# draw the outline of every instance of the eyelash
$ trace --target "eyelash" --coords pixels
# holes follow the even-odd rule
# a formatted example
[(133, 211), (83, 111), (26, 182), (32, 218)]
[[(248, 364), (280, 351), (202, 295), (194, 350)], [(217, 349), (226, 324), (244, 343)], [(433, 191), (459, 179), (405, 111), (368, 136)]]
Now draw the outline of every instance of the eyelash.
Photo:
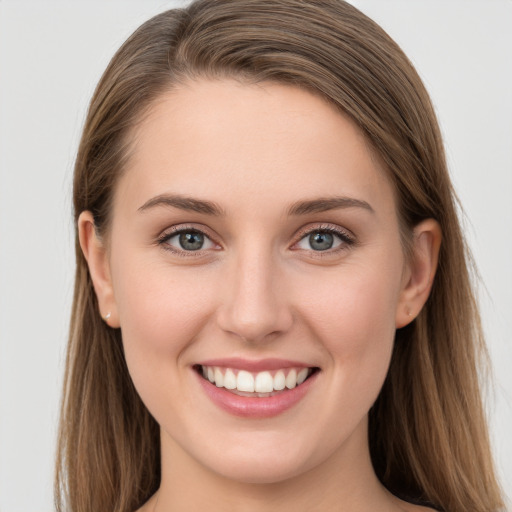
[(214, 241), (213, 237), (207, 233), (202, 229), (192, 226), (183, 226), (172, 227), (161, 234), (156, 241), (159, 246), (166, 250), (183, 257), (199, 257), (204, 256), (204, 250), (188, 251), (178, 249), (167, 243), (172, 238), (181, 234), (188, 233), (197, 233), (202, 235), (216, 245), (220, 245)]
[(338, 238), (341, 242), (338, 247), (328, 249), (324, 251), (316, 251), (312, 249), (293, 249), (296, 250), (303, 250), (311, 253), (316, 258), (323, 258), (335, 255), (350, 248), (355, 245), (356, 241), (355, 237), (349, 232), (339, 227), (328, 224), (305, 228), (298, 232), (298, 240), (293, 245), (295, 246), (307, 237), (315, 233), (326, 233), (331, 234)]
[[(313, 249), (291, 249), (293, 250), (310, 252), (317, 258), (328, 257), (351, 248), (356, 242), (354, 236), (347, 231), (338, 227), (331, 225), (319, 225), (309, 228), (305, 228), (298, 232), (297, 238), (292, 247), (295, 246), (307, 237), (315, 233), (328, 233), (333, 235), (339, 239), (341, 243), (338, 247), (328, 249), (324, 251), (316, 251)], [(193, 251), (180, 250), (168, 244), (169, 239), (184, 233), (199, 233), (216, 245), (220, 245), (204, 230), (193, 226), (178, 226), (170, 228), (160, 235), (155, 242), (165, 250), (166, 250), (183, 257), (200, 257), (204, 255), (204, 249)]]

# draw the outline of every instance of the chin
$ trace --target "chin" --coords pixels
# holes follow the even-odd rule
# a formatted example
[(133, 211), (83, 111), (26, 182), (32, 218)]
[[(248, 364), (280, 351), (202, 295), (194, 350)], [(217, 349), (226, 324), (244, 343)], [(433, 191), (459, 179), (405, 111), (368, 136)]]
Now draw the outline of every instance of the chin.
[(210, 469), (226, 479), (244, 484), (273, 484), (280, 483), (293, 478), (309, 470), (302, 465), (297, 466), (297, 464), (270, 456), (255, 460), (239, 461), (233, 464), (223, 464), (216, 467), (211, 467)]
[(272, 484), (286, 481), (310, 470), (322, 461), (321, 449), (311, 453), (303, 443), (284, 442), (280, 440), (272, 440), (266, 439), (266, 443), (258, 442), (254, 440), (250, 443), (235, 443), (230, 449), (223, 450), (221, 457), (217, 451), (210, 451), (209, 455), (203, 450), (199, 455), (198, 462), (214, 473), (224, 478), (244, 484)]

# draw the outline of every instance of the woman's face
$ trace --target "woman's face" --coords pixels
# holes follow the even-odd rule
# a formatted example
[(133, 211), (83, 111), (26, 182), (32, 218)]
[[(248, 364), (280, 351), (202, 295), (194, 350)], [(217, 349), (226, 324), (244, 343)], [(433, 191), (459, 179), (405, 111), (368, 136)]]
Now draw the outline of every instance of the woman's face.
[(163, 459), (172, 458), (244, 482), (277, 482), (333, 461), (356, 464), (367, 449), (367, 415), (385, 379), (392, 350), (395, 330), (403, 315), (407, 271), (402, 250), (392, 186), (355, 125), (320, 98), (297, 88), (274, 84), (245, 85), (229, 80), (191, 82), (161, 96), (133, 134), (132, 156), (115, 193), (108, 259), (113, 292), (111, 323), (120, 326), (129, 370), (140, 396), (161, 427)]

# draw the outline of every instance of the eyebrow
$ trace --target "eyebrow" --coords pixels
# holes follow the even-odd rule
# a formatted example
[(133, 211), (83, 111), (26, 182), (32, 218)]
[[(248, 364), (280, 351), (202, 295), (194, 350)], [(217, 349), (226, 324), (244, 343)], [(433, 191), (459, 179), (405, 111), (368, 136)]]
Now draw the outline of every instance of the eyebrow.
[[(188, 196), (176, 195), (162, 194), (148, 200), (142, 206), (138, 208), (138, 211), (143, 212), (156, 207), (171, 207), (180, 209), (186, 211), (191, 211), (204, 214), (218, 216), (224, 215), (223, 209), (215, 203), (210, 201), (197, 199)], [(354, 208), (362, 208), (372, 213), (375, 213), (370, 204), (365, 201), (348, 197), (330, 197), (296, 202), (288, 209), (288, 216), (297, 216), (315, 213), (319, 213), (335, 209)]]
[(348, 197), (328, 197), (296, 202), (292, 205), (288, 211), (288, 215), (293, 216), (324, 212), (335, 209), (356, 208), (362, 208), (374, 214), (375, 212), (369, 203), (365, 201)]
[(138, 208), (138, 211), (143, 212), (156, 207), (160, 206), (177, 208), (182, 210), (195, 212), (209, 215), (220, 216), (224, 214), (222, 208), (214, 202), (196, 199), (187, 196), (163, 194), (147, 200), (142, 206)]

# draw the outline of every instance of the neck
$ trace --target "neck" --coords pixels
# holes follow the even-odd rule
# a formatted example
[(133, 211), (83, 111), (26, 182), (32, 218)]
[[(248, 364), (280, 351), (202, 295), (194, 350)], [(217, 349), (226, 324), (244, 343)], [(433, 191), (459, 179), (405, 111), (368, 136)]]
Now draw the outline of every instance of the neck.
[(162, 437), (162, 479), (157, 498), (151, 501), (154, 512), (164, 512), (172, 510), (209, 510), (209, 512), (259, 512), (279, 510), (281, 512), (296, 512), (316, 510), (341, 510), (353, 512), (360, 512), (372, 510), (387, 511), (396, 510), (396, 499), (390, 495), (380, 483), (375, 475), (370, 458), (367, 439), (366, 421), (351, 438), (325, 461), (305, 471), (295, 475), (291, 474), (279, 481), (270, 483), (254, 483), (235, 480), (219, 474), (206, 467), (193, 458), (163, 432)]

